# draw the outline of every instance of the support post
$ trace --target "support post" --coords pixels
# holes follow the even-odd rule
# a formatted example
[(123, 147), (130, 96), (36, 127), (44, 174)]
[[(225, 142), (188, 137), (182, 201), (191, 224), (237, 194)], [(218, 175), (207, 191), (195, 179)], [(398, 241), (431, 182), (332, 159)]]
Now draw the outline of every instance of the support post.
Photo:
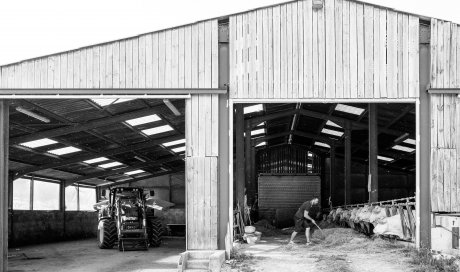
[(335, 145), (331, 145), (330, 154), (330, 195), (331, 201), (333, 206), (337, 206), (336, 191), (335, 184), (336, 186), (335, 173), (336, 160), (335, 149)]
[(245, 127), (245, 172), (246, 188), (246, 192), (248, 205), (251, 204), (252, 194), (254, 193), (253, 190), (253, 181), (251, 180), (252, 170), (252, 166), (251, 161), (252, 163), (251, 152), (252, 145), (251, 140), (251, 131), (250, 122), (246, 122)]
[(345, 152), (344, 172), (345, 176), (344, 183), (345, 181), (344, 192), (344, 204), (347, 205), (352, 203), (350, 203), (351, 195), (351, 123), (347, 122), (346, 124), (345, 122), (345, 131), (344, 135), (345, 143), (344, 149), (345, 147)]
[(8, 202), (8, 162), (9, 140), (9, 105), (7, 100), (0, 100), (0, 224), (1, 228), (0, 233), (0, 265), (1, 271), (7, 271), (8, 259)]
[[(431, 201), (430, 186), (431, 182), (430, 169), (431, 134), (430, 107), (430, 98), (426, 90), (430, 83), (430, 51), (431, 49), (429, 40), (423, 41), (421, 36), (421, 41), (419, 46), (420, 52), (419, 56), (420, 70), (419, 76), (420, 78), (420, 100), (417, 104), (418, 124), (416, 134), (418, 146), (416, 157), (419, 162), (417, 167), (416, 200), (417, 205), (416, 209), (417, 233), (417, 247), (426, 248), (431, 248)], [(430, 31), (420, 32), (429, 35)]]
[(378, 113), (377, 108), (377, 104), (373, 103), (369, 103), (368, 107), (369, 109), (369, 119), (368, 117), (369, 125), (369, 179), (370, 183), (369, 202), (378, 202), (378, 157), (377, 159), (378, 153), (378, 123), (377, 115)]
[(240, 207), (243, 207), (244, 199), (245, 177), (245, 166), (244, 153), (245, 149), (244, 140), (244, 121), (243, 104), (235, 104), (235, 140), (236, 162), (236, 176), (235, 174), (236, 180), (235, 184), (236, 186), (236, 203), (239, 203)]

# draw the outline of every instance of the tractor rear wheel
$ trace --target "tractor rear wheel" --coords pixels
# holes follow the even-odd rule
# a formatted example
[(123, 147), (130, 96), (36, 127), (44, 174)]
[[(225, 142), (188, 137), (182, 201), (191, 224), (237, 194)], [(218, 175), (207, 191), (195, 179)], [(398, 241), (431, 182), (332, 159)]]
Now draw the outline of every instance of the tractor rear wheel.
[(160, 246), (162, 241), (162, 237), (164, 232), (163, 224), (159, 218), (148, 218), (147, 225), (147, 231), (149, 243), (151, 247), (156, 247)]
[(97, 234), (98, 244), (99, 248), (104, 249), (109, 249), (113, 248), (114, 245), (117, 240), (117, 230), (115, 221), (108, 219), (103, 219), (99, 221)]

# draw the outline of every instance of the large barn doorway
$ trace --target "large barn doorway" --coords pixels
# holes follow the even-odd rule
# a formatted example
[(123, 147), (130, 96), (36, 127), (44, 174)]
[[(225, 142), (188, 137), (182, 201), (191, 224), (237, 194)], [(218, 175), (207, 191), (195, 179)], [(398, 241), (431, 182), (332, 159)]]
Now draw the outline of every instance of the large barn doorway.
[[(95, 97), (89, 98), (81, 96), (79, 98), (59, 99), (31, 98), (6, 100), (9, 104), (9, 150), (10, 189), (9, 194), (9, 247), (20, 247), (25, 251), (46, 253), (49, 247), (40, 248), (41, 244), (62, 241), (68, 241), (56, 245), (62, 255), (71, 254), (76, 249), (81, 249), (82, 265), (76, 268), (64, 262), (60, 265), (70, 271), (91, 270), (101, 262), (114, 264), (113, 269), (121, 262), (139, 251), (122, 255), (114, 262), (112, 254), (103, 254), (105, 250), (97, 248), (96, 235), (98, 227), (98, 217), (93, 205), (107, 198), (104, 192), (107, 188), (126, 187), (140, 187), (153, 201), (148, 202), (150, 215), (162, 220), (162, 244), (143, 253), (144, 261), (138, 263), (139, 269), (149, 268), (155, 261), (167, 271), (177, 269), (176, 257), (186, 249), (185, 144), (185, 100), (179, 96), (166, 96), (160, 99), (149, 99), (145, 97), (130, 97), (103, 99)], [(51, 261), (49, 255), (35, 266), (42, 270), (54, 270), (57, 262)], [(28, 270), (25, 263), (11, 258), (9, 266), (14, 269)], [(84, 254), (101, 256), (97, 259), (86, 258)], [(106, 251), (117, 251), (117, 244)]]
[(409, 101), (405, 103), (359, 103), (338, 102), (334, 103), (310, 103), (306, 100), (298, 103), (233, 103), (233, 127), (232, 131), (233, 161), (233, 209), (239, 207), (242, 212), (244, 221), (252, 223), (265, 219), (272, 227), (283, 228), (292, 226), (294, 214), (301, 203), (314, 197), (319, 197), (322, 210), (347, 204), (364, 204), (372, 202), (409, 198), (415, 199), (417, 191), (417, 141), (416, 137), (417, 111), (416, 104)]

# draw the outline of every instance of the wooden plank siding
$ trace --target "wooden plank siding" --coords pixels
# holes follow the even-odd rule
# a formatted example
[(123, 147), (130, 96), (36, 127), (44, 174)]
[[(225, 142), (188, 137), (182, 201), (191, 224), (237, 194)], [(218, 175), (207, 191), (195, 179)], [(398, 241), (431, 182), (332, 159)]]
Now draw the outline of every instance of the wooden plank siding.
[[(256, 98), (264, 99), (327, 98), (362, 99), (377, 98), (417, 98), (419, 87), (418, 45), (419, 27), (419, 17), (378, 7), (346, 0), (327, 0), (323, 9), (312, 9), (312, 0), (288, 3), (230, 16), (230, 61), (230, 97), (235, 99)], [(262, 45), (257, 40), (264, 41)]]
[[(458, 180), (460, 174), (460, 99), (456, 94), (431, 94), (430, 98), (431, 108), (431, 202), (432, 212), (460, 212), (460, 181)], [(460, 35), (460, 26), (453, 23), (435, 19), (431, 19), (431, 88), (460, 88), (460, 48), (460, 42), (458, 39)]]
[(216, 85), (218, 74), (218, 61), (217, 40), (218, 20), (209, 20), (194, 24), (141, 35), (139, 36), (106, 43), (24, 61), (0, 67), (0, 76), (1, 88), (112, 88), (116, 89), (137, 88), (209, 88), (212, 84)]

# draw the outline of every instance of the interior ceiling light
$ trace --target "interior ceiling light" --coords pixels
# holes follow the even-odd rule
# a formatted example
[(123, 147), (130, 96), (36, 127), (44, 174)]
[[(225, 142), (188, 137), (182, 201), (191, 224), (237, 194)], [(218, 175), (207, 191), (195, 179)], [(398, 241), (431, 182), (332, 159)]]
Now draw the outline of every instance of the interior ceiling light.
[(184, 144), (186, 142), (185, 139), (182, 139), (174, 141), (163, 143), (162, 145), (166, 147), (173, 146), (181, 144)]
[(68, 146), (70, 147), (66, 147), (52, 150), (46, 151), (49, 153), (57, 155), (62, 155), (77, 152), (82, 150), (80, 149), (72, 146)]
[(416, 143), (415, 139), (411, 139), (409, 138), (403, 141), (403, 142), (408, 144), (415, 145), (416, 145)]
[(163, 171), (168, 171), (170, 170), (163, 167), (161, 167), (159, 168)]
[(264, 126), (265, 124), (265, 122), (260, 122), (262, 123), (259, 123), (256, 127)]
[(180, 112), (169, 99), (163, 99), (163, 101), (168, 108), (172, 111), (175, 116), (180, 116), (181, 114)]
[(341, 126), (329, 120), (326, 122), (326, 125), (334, 127), (343, 128)]
[(155, 122), (160, 120), (162, 119), (155, 114), (151, 115), (150, 115), (137, 118), (128, 120), (125, 122), (132, 126), (136, 126), (148, 123)]
[(255, 105), (244, 107), (244, 114), (247, 114), (255, 112), (263, 111), (263, 105), (261, 104), (257, 104)]
[(146, 172), (143, 170), (138, 169), (140, 170), (135, 170), (123, 173), (126, 175), (134, 175), (142, 173)]
[(172, 149), (171, 150), (176, 153), (180, 153), (185, 151), (186, 149), (186, 147), (184, 146), (180, 146), (182, 147), (179, 147)]
[(400, 145), (396, 145), (391, 148), (397, 150), (401, 151), (408, 152), (410, 152), (408, 153), (415, 151), (415, 149), (413, 148), (408, 147)]
[(121, 165), (122, 165), (122, 163), (115, 161), (116, 162), (112, 162), (104, 164), (98, 165), (98, 167), (105, 168), (110, 168), (115, 167)]
[(124, 99), (90, 99), (97, 104), (102, 107), (107, 106), (112, 104), (116, 104), (125, 102), (130, 101), (135, 99), (130, 99), (126, 98)]
[(22, 143), (20, 143), (20, 145), (25, 146), (31, 148), (35, 148), (43, 146), (51, 145), (57, 143), (57, 142), (51, 139), (47, 138), (43, 138), (43, 139), (36, 140)]
[(251, 132), (251, 136), (256, 136), (262, 134), (266, 133), (265, 132), (265, 129), (263, 128), (255, 130), (253, 130)]
[(358, 115), (358, 116), (362, 114), (365, 110), (361, 108), (356, 107), (342, 104), (337, 104), (335, 110), (351, 114)]
[(323, 128), (321, 132), (327, 134), (329, 134), (335, 136), (341, 137), (344, 133), (344, 132), (337, 131), (324, 128)]
[(392, 158), (387, 157), (383, 156), (379, 156), (381, 155), (377, 156), (377, 158), (380, 160), (386, 161), (390, 162), (395, 160)]
[(266, 141), (262, 142), (256, 145), (255, 147), (267, 146), (266, 145), (268, 144), (265, 142)]
[(312, 168), (312, 164), (307, 164), (308, 169), (309, 168)]
[(169, 125), (163, 125), (165, 126), (161, 126), (148, 129), (147, 129), (141, 131), (147, 135), (152, 135), (166, 132), (171, 131), (174, 129)]
[(92, 159), (84, 161), (83, 161), (84, 163), (91, 164), (100, 162), (104, 161), (109, 160), (108, 158), (104, 157), (99, 157), (97, 158)]
[(309, 152), (308, 153), (308, 157), (313, 157), (313, 154)]
[[(314, 145), (323, 147), (327, 148), (331, 148), (329, 147), (331, 146), (325, 143), (319, 142), (315, 142)], [(309, 154), (311, 154), (310, 152)]]
[(16, 107), (16, 111), (17, 111), (29, 116), (30, 117), (34, 118), (45, 123), (50, 123), (50, 119), (49, 119), (45, 117), (35, 113), (22, 107)]

